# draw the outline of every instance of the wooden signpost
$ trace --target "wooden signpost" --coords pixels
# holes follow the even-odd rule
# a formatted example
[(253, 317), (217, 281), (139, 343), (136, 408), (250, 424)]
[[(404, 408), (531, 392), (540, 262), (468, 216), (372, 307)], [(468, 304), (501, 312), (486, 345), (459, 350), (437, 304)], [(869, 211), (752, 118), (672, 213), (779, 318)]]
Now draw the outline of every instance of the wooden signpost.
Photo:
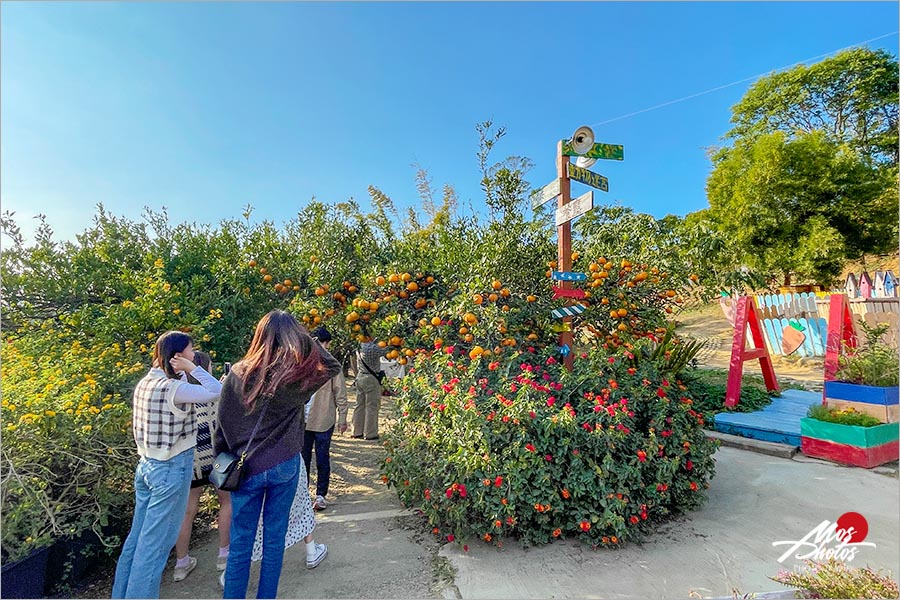
[[(559, 140), (557, 147), (557, 178), (532, 195), (531, 202), (533, 210), (556, 197), (557, 203), (555, 219), (558, 243), (557, 266), (559, 270), (552, 273), (553, 279), (559, 283), (554, 290), (554, 298), (584, 298), (584, 291), (572, 290), (571, 281), (584, 281), (587, 277), (585, 273), (572, 273), (571, 221), (593, 208), (593, 191), (571, 200), (571, 179), (608, 193), (608, 178), (571, 164), (569, 156), (582, 156), (590, 158), (610, 160), (624, 160), (624, 146), (596, 142), (586, 153), (576, 152), (570, 140)], [(553, 311), (553, 316), (563, 320), (558, 346), (568, 349), (563, 353), (563, 363), (571, 371), (574, 355), (570, 350), (573, 346), (573, 333), (569, 325), (571, 317), (584, 311), (585, 307), (580, 304), (573, 304)], [(576, 133), (585, 130), (593, 137), (589, 128), (581, 128)]]

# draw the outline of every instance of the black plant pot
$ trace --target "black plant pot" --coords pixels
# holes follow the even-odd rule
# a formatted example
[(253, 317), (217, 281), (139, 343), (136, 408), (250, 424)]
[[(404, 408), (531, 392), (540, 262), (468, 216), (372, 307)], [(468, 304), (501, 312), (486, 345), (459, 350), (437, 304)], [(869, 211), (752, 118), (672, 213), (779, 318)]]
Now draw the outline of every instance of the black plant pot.
[(52, 546), (49, 554), (47, 570), (53, 580), (48, 580), (46, 593), (51, 593), (54, 587), (62, 585), (78, 585), (89, 575), (93, 573), (94, 568), (103, 560), (103, 547), (96, 534), (91, 531), (87, 531), (73, 538), (60, 539)]
[(38, 548), (21, 560), (3, 565), (0, 574), (2, 578), (0, 585), (0, 594), (4, 598), (40, 598), (44, 597), (45, 579), (50, 547)]

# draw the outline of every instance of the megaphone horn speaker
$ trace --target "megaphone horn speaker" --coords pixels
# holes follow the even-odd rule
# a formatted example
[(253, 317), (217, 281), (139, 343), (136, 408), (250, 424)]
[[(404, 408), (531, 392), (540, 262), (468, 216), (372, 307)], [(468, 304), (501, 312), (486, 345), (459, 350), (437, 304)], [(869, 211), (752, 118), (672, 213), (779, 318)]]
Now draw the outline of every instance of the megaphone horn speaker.
[(571, 140), (572, 149), (579, 154), (583, 154), (591, 150), (594, 144), (594, 134), (591, 128), (586, 126), (580, 126), (574, 133)]

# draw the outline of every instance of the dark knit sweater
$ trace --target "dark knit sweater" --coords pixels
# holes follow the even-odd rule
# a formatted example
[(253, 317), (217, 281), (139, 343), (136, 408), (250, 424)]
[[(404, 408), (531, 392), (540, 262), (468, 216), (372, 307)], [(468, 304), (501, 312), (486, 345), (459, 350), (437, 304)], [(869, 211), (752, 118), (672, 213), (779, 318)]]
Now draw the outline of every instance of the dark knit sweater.
[(342, 370), (339, 362), (317, 342), (315, 346), (321, 355), (324, 368), (307, 380), (295, 382), (278, 389), (272, 398), (258, 397), (255, 411), (247, 416), (243, 405), (241, 392), (243, 381), (239, 364), (234, 367), (224, 381), (218, 408), (218, 423), (214, 443), (215, 453), (228, 451), (239, 457), (246, 448), (263, 406), (268, 404), (265, 415), (260, 423), (244, 465), (244, 477), (249, 477), (263, 472), (299, 454), (303, 445), (304, 423), (304, 407), (316, 390)]

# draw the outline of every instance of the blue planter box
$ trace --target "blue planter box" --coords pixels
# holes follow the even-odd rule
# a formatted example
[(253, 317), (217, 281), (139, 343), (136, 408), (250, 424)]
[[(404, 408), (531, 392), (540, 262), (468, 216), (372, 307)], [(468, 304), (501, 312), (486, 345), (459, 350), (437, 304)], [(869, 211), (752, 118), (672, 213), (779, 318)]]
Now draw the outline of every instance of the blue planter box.
[(879, 387), (836, 381), (825, 381), (825, 394), (826, 398), (886, 406), (897, 405), (900, 400), (900, 387)]

